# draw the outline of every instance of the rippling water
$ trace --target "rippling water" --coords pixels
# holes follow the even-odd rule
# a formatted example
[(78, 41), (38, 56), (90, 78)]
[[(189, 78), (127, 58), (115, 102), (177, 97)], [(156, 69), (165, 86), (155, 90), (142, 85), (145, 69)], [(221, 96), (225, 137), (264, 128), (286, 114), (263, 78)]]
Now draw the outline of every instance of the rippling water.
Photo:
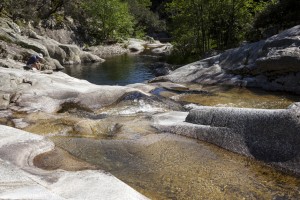
[(150, 79), (154, 77), (153, 73), (151, 71), (148, 66), (152, 63), (158, 61), (158, 57), (146, 55), (122, 55), (109, 58), (108, 57), (104, 63), (83, 64), (66, 66), (64, 72), (71, 76), (81, 79), (84, 79), (92, 83), (100, 85), (124, 85), (143, 82)]

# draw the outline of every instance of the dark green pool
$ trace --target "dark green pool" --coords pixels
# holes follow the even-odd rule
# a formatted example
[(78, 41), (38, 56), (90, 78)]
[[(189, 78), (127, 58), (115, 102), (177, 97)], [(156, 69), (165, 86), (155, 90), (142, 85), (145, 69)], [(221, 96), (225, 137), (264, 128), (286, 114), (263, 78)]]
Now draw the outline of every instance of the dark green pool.
[(110, 57), (112, 58), (106, 58), (106, 61), (103, 63), (93, 63), (65, 66), (64, 72), (73, 77), (86, 80), (92, 83), (99, 85), (126, 85), (134, 83), (138, 83), (143, 82), (150, 79), (154, 77), (154, 75), (151, 71), (149, 67), (152, 64), (158, 61), (159, 57), (148, 55), (129, 55), (125, 54), (125, 55)]

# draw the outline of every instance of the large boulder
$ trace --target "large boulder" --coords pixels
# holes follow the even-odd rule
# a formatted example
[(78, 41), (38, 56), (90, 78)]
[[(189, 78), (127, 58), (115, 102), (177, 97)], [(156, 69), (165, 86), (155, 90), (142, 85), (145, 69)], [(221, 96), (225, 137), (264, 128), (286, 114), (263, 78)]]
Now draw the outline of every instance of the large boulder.
[(25, 109), (31, 111), (58, 112), (65, 103), (70, 103), (87, 110), (96, 110), (114, 103), (117, 102), (133, 92), (143, 96), (149, 96), (150, 95), (134, 88), (115, 86), (100, 86), (92, 84), (86, 81), (77, 79), (69, 76), (61, 72), (57, 72), (49, 75), (47, 74), (43, 74), (38, 71), (28, 71), (13, 69), (0, 68), (0, 91), (5, 94), (10, 94), (14, 100), (10, 100), (19, 109)]
[(85, 50), (90, 52), (100, 57), (108, 57), (125, 54), (129, 52), (129, 50), (124, 47), (124, 44), (118, 43), (117, 44), (107, 45), (103, 45), (88, 47), (83, 50)]
[(147, 42), (139, 39), (137, 39), (132, 38), (128, 40), (127, 43), (127, 47), (130, 51), (135, 53), (139, 53), (143, 51), (144, 51), (145, 47), (145, 46)]
[(228, 108), (214, 107), (198, 107), (192, 110), (188, 113), (165, 113), (154, 116), (154, 126), (162, 131), (174, 133), (187, 136), (214, 144), (231, 151), (260, 160), (277, 167), (294, 173), (300, 175), (300, 169), (299, 165), (300, 155), (300, 104), (296, 103), (288, 109), (279, 109), (275, 110), (257, 109)]
[(300, 44), (300, 24), (279, 34), (262, 41), (250, 44), (246, 44), (238, 48), (228, 50), (221, 54), (181, 67), (168, 75), (156, 78), (155, 81), (165, 81), (167, 80), (175, 82), (195, 82), (203, 84), (220, 84), (255, 87), (258, 87), (269, 90), (275, 90), (292, 92), (300, 94), (300, 84), (299, 80), (300, 76), (300, 52), (299, 48)]
[[(4, 58), (8, 57), (18, 61), (28, 59), (29, 55), (23, 56), (23, 52), (30, 53), (31, 54), (42, 53), (45, 58), (46, 64), (52, 67), (52, 69), (61, 69), (63, 64), (78, 64), (84, 62), (103, 62), (104, 60), (97, 56), (89, 52), (82, 51), (78, 46), (74, 45), (66, 44), (62, 44), (48, 37), (44, 37), (39, 35), (31, 29), (25, 30), (25, 35), (20, 33), (18, 26), (10, 20), (2, 18), (0, 18), (0, 28), (1, 50)], [(59, 61), (59, 65), (54, 59)]]
[(0, 59), (0, 67), (9, 68), (16, 68), (20, 69), (24, 67), (24, 64), (16, 61), (12, 59), (8, 58), (6, 59)]

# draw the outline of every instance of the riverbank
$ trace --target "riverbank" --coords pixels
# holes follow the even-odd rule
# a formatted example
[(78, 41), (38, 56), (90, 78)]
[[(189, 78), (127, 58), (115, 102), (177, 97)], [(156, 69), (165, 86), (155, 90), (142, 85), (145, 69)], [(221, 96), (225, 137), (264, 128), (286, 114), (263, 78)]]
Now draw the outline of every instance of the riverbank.
[[(83, 169), (103, 169), (116, 175), (139, 191), (151, 198), (183, 198), (200, 199), (208, 196), (215, 199), (222, 198), (279, 198), (283, 197), (296, 198), (299, 194), (299, 160), (298, 136), (299, 124), (299, 107), (297, 103), (287, 110), (286, 105), (294, 101), (289, 98), (281, 109), (226, 108), (204, 107), (184, 103), (180, 101), (195, 95), (215, 96), (214, 92), (207, 91), (200, 85), (193, 84), (204, 77), (214, 83), (227, 84), (218, 80), (225, 80), (229, 72), (221, 67), (223, 62), (231, 62), (231, 57), (220, 61), (212, 66), (208, 65), (213, 58), (183, 67), (166, 76), (160, 77), (147, 84), (140, 83), (124, 86), (101, 86), (71, 77), (61, 72), (46, 73), (38, 71), (25, 71), (14, 56), (12, 49), (16, 48), (19, 52), (36, 53), (40, 50), (51, 57), (51, 49), (61, 53), (56, 57), (66, 64), (84, 61), (85, 56), (94, 54), (69, 45), (63, 45), (50, 40), (54, 46), (41, 46), (35, 42), (46, 39), (39, 36), (35, 39), (20, 35), (17, 30), (13, 30), (14, 25), (8, 22), (0, 33), (6, 36), (2, 43), (10, 47), (3, 51), (6, 60), (13, 60), (12, 68), (0, 68), (0, 123), (12, 126), (47, 137), (47, 141), (43, 137), (27, 133), (19, 139), (18, 130), (7, 127), (2, 127), (3, 139), (10, 136), (5, 134), (7, 129), (18, 135), (10, 141), (2, 139), (1, 159), (10, 163), (6, 169), (24, 170), (41, 170), (32, 165), (35, 156), (35, 165), (48, 169), (61, 169), (76, 170), (75, 172), (41, 171), (43, 178), (50, 176), (50, 183), (41, 183), (53, 188), (55, 195), (63, 195), (75, 199), (84, 195), (93, 195), (98, 186), (93, 180), (100, 181), (103, 174), (98, 171), (77, 171)], [(149, 45), (134, 39), (127, 47), (138, 53)], [(88, 193), (72, 193), (64, 187), (73, 181), (77, 182), (73, 189), (90, 191)], [(267, 166), (280, 166), (282, 170), (292, 172), (294, 176), (287, 176)], [(46, 145), (48, 153), (43, 152), (35, 152), (36, 144), (40, 145), (39, 141)], [(293, 36), (292, 41), (296, 40), (293, 35), (299, 28), (290, 30), (278, 37), (280, 41), (284, 39), (283, 35)], [(31, 190), (22, 186), (20, 190), (31, 194), (36, 189)], [(239, 81), (234, 82), (236, 76), (229, 76), (228, 80), (240, 86)], [(165, 81), (172, 80), (179, 82), (188, 79), (184, 85)], [(194, 140), (169, 133), (174, 133), (192, 137), (201, 141)], [(246, 47), (228, 51), (235, 55), (234, 51), (244, 51)], [(67, 168), (65, 162), (75, 164), (74, 168)], [(38, 142), (29, 142), (25, 137), (35, 141), (33, 137), (38, 137)], [(13, 191), (9, 195), (16, 194), (22, 196), (23, 192)], [(222, 148), (250, 157), (244, 157), (227, 151)], [(277, 44), (275, 36), (268, 44)], [(92, 180), (85, 182), (80, 181), (81, 177)], [(297, 50), (290, 59), (297, 59)], [(15, 183), (9, 181), (13, 174), (9, 174), (8, 185)], [(32, 152), (29, 162), (26, 152)], [(150, 47), (160, 48), (158, 42)], [(119, 185), (118, 180), (109, 186)], [(139, 194), (133, 192), (136, 198), (140, 198)], [(54, 149), (54, 144), (62, 149)], [(293, 78), (291, 84), (297, 84)], [(275, 157), (279, 151), (279, 160)], [(202, 141), (211, 142), (213, 146)], [(20, 43), (24, 46), (20, 51)], [(219, 54), (218, 59), (225, 56)], [(285, 59), (285, 53), (280, 59)], [(21, 165), (17, 158), (21, 158)], [(110, 195), (103, 197), (110, 199)], [(37, 179), (41, 179), (40, 173)], [(6, 194), (4, 188), (2, 194)], [(24, 160), (26, 165), (23, 169)], [(73, 157), (64, 151), (69, 152)], [(46, 153), (37, 157), (41, 153)], [(61, 161), (61, 156), (65, 156)], [(30, 163), (29, 168), (26, 163)]]
[[(213, 95), (202, 88), (192, 87), (166, 82), (147, 84), (142, 83), (125, 86), (100, 86), (70, 77), (62, 72), (55, 72), (51, 74), (45, 74), (15, 69), (5, 69), (0, 69), (2, 97), (6, 97), (6, 108), (0, 112), (2, 123), (6, 123), (43, 136), (54, 142), (55, 146), (69, 152), (74, 158), (65, 153), (58, 154), (54, 151), (35, 157), (35, 164), (46, 169), (63, 169), (67, 170), (93, 168), (101, 169), (113, 174), (146, 196), (155, 199), (178, 197), (203, 198), (212, 194), (210, 198), (231, 197), (240, 198), (244, 197), (271, 198), (280, 197), (284, 194), (292, 198), (298, 195), (298, 179), (281, 173), (271, 168), (267, 167), (264, 163), (226, 151), (216, 146), (172, 134), (168, 131), (153, 128), (153, 123), (157, 114), (167, 114), (175, 110), (189, 114), (188, 110), (197, 105), (188, 105), (184, 108), (180, 103), (149, 93), (160, 88), (168, 88), (175, 96), (185, 94)], [(176, 124), (180, 128), (181, 123), (172, 118), (179, 114), (172, 114), (164, 119)], [(281, 188), (276, 187), (277, 181), (284, 183)], [(66, 168), (65, 162), (71, 163), (74, 167)], [(187, 134), (195, 128), (189, 128), (186, 132)], [(259, 189), (255, 186), (258, 181), (260, 185)], [(189, 187), (192, 181), (194, 187)], [(261, 112), (269, 112), (262, 109)], [(189, 126), (195, 126), (191, 122)], [(240, 180), (244, 180), (242, 186)], [(216, 135), (215, 139), (221, 138)], [(8, 155), (6, 151), (3, 156)]]
[[(33, 28), (25, 27), (20, 27), (11, 20), (6, 18), (0, 18), (0, 66), (7, 68), (15, 68), (22, 69), (31, 55), (41, 53), (44, 57), (43, 62), (47, 67), (47, 69), (58, 70), (63, 69), (63, 65), (69, 65), (87, 63), (103, 62), (106, 61), (100, 57), (105, 57), (129, 53), (140, 53), (147, 49), (152, 50), (158, 54), (163, 54), (171, 52), (172, 44), (163, 44), (158, 41), (147, 41), (135, 39), (128, 39), (122, 43), (106, 46), (97, 46), (81, 48), (70, 41), (72, 43), (62, 43), (57, 39), (58, 35), (52, 35), (53, 39), (45, 35), (38, 35)], [(61, 34), (63, 35), (63, 30), (61, 30)]]
[(159, 81), (168, 81), (180, 83), (186, 82), (187, 83), (192, 82), (207, 85), (219, 84), (224, 85), (231, 85), (245, 87), (253, 87), (260, 88), (271, 91), (285, 91), (300, 94), (300, 37), (300, 25), (284, 31), (265, 40), (262, 40), (258, 42), (245, 44), (240, 47), (228, 50), (221, 54), (192, 63), (177, 69), (168, 75), (155, 78), (152, 82)]

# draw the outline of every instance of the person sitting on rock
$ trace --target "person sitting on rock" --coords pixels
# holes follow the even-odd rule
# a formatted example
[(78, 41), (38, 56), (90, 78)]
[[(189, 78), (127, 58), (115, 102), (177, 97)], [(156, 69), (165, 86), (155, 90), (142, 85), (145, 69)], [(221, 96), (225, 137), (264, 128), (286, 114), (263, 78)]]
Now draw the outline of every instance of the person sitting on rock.
[(36, 55), (32, 55), (29, 59), (26, 64), (26, 68), (29, 69), (37, 68), (35, 69), (40, 70), (41, 70), (43, 65), (41, 62), (43, 59), (43, 55), (40, 53)]

